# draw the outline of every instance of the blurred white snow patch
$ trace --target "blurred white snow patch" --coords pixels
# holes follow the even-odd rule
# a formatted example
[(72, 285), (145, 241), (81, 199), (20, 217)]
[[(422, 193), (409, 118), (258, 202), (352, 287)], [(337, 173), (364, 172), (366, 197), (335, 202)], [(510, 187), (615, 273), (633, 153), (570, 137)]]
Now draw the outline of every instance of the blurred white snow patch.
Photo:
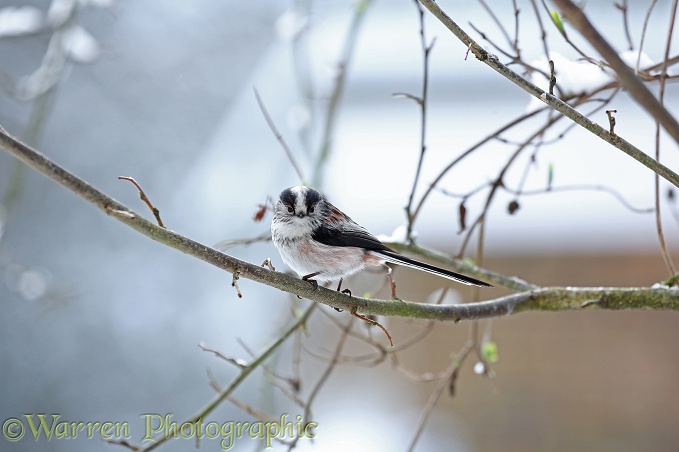
[(97, 59), (100, 53), (100, 46), (96, 39), (88, 32), (80, 26), (75, 25), (65, 31), (63, 43), (63, 49), (73, 61), (80, 63), (89, 63)]
[(11, 6), (0, 9), (0, 37), (13, 36), (20, 36), (34, 32), (40, 29), (43, 23), (43, 13), (37, 8), (32, 6), (14, 7)]
[[(383, 242), (400, 243), (406, 243), (407, 239), (407, 225), (400, 225), (394, 229), (392, 233), (388, 236), (383, 234), (377, 236), (378, 239)], [(414, 230), (411, 235), (414, 240), (417, 236), (417, 234)]]
[(76, 6), (85, 7), (90, 5), (101, 8), (107, 8), (113, 5), (115, 0), (53, 0), (50, 5), (47, 14), (47, 20), (53, 27), (58, 28), (65, 24), (67, 21), (76, 15)]
[[(615, 76), (610, 69), (582, 59), (571, 60), (559, 53), (552, 51), (549, 55), (555, 66), (555, 73), (557, 81), (557, 87), (561, 96), (570, 96), (589, 92), (613, 81)], [(537, 86), (547, 91), (549, 84), (548, 74), (550, 74), (549, 62), (543, 58), (530, 63), (538, 70), (531, 73), (530, 81)], [(646, 53), (637, 51), (624, 51), (618, 55), (626, 64), (634, 69), (638, 58), (640, 71), (655, 64)], [(526, 111), (530, 112), (539, 109), (544, 105), (542, 101), (532, 96)]]
[[(573, 95), (587, 92), (593, 89), (611, 81), (612, 79), (601, 67), (586, 61), (572, 61), (557, 52), (550, 52), (550, 58), (554, 63), (557, 82), (557, 87), (560, 91), (560, 95)], [(531, 72), (530, 81), (537, 86), (547, 91), (549, 84), (549, 77), (550, 71), (549, 62), (545, 59), (541, 59), (531, 62), (531, 66), (539, 70)], [(540, 109), (543, 105), (543, 101), (531, 96), (531, 100), (527, 108), (528, 112)]]
[(55, 27), (58, 27), (65, 23), (69, 18), (73, 17), (74, 12), (76, 5), (76, 0), (54, 0), (50, 5), (47, 14), (47, 19), (50, 24)]
[[(643, 71), (655, 65), (652, 59), (644, 52), (640, 52), (636, 50), (628, 50), (619, 54), (620, 58), (629, 66), (636, 72), (637, 66), (637, 60), (638, 62), (638, 70)], [(656, 75), (660, 74), (660, 70), (650, 71), (651, 75)], [(668, 69), (668, 75), (672, 75), (672, 74)]]
[(115, 0), (79, 0), (79, 3), (84, 6), (91, 5), (103, 8), (106, 8), (112, 6)]
[(463, 301), (458, 291), (446, 288), (440, 288), (433, 291), (427, 296), (426, 303), (431, 304), (437, 304), (450, 305), (461, 304)]
[(278, 35), (283, 41), (292, 41), (308, 24), (308, 17), (294, 10), (288, 10), (281, 15), (276, 21), (275, 28)]
[(10, 290), (20, 295), (26, 300), (35, 300), (44, 296), (47, 291), (51, 279), (51, 275), (49, 271), (41, 267), (27, 268), (18, 264), (8, 264), (4, 270), (4, 279), (5, 283)]

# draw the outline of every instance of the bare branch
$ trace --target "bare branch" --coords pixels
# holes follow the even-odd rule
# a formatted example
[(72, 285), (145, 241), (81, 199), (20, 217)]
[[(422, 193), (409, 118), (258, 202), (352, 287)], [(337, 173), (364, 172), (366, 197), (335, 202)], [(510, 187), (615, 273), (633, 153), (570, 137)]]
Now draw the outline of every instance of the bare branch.
[[(41, 172), (90, 202), (106, 213), (154, 240), (177, 249), (231, 273), (239, 273), (240, 277), (259, 282), (314, 301), (345, 310), (355, 309), (365, 315), (382, 315), (435, 320), (456, 321), (494, 317), (532, 310), (557, 310), (580, 309), (585, 301), (599, 300), (593, 305), (607, 309), (658, 309), (679, 310), (679, 290), (659, 288), (561, 288), (527, 289), (522, 293), (489, 301), (462, 305), (434, 305), (396, 300), (383, 300), (352, 297), (321, 287), (315, 289), (303, 280), (234, 258), (184, 236), (151, 223), (74, 175), (60, 167), (43, 155), (6, 134), (0, 133), (0, 147), (33, 168)], [(515, 281), (511, 278), (494, 275), (497, 279), (489, 278), (494, 282), (510, 287), (526, 287), (524, 282)], [(467, 265), (463, 270), (475, 276), (487, 275), (486, 271)]]
[[(548, 105), (583, 127), (600, 138), (624, 152), (679, 188), (679, 175), (664, 165), (660, 163), (617, 135), (613, 136), (605, 129), (574, 109), (566, 103), (542, 90), (501, 63), (496, 56), (488, 53), (473, 40), (432, 0), (421, 0), (419, 1), (454, 34), (462, 41), (465, 47), (470, 46), (473, 54), (481, 61), (532, 95), (540, 99)], [(635, 82), (641, 84), (644, 91), (648, 93), (653, 100), (645, 99), (650, 103), (658, 104), (657, 100), (652, 96), (648, 90), (634, 75), (629, 68), (620, 61), (626, 71), (634, 78)], [(676, 136), (672, 134), (679, 143), (679, 123), (676, 127), (672, 126), (668, 131), (676, 131)], [(610, 65), (616, 71), (617, 66)], [(676, 121), (672, 118), (667, 123)], [(655, 116), (654, 111), (648, 111)], [(661, 109), (668, 115), (667, 110)], [(558, 0), (560, 4), (565, 0)]]
[(609, 132), (612, 136), (613, 135), (615, 134), (614, 129), (616, 124), (616, 120), (614, 116), (613, 117), (613, 113), (617, 113), (617, 109), (608, 109), (610, 110), (606, 110), (606, 112), (609, 122)]
[(650, 19), (650, 16), (658, 0), (652, 0), (646, 12), (642, 28), (639, 48), (638, 51), (637, 61), (635, 67), (635, 74), (639, 74), (639, 69), (641, 57), (644, 46), (646, 34), (648, 28), (648, 24)]
[(313, 186), (320, 187), (322, 184), (324, 169), (329, 159), (331, 151), (335, 128), (340, 109), (339, 109), (345, 88), (348, 70), (349, 65), (352, 59), (355, 46), (365, 15), (373, 0), (361, 0), (355, 7), (350, 28), (343, 44), (342, 57), (337, 66), (337, 70), (333, 90), (330, 96), (324, 121), (322, 136), (322, 141), (313, 174)]
[(552, 0), (562, 11), (564, 16), (599, 53), (616, 73), (623, 87), (627, 89), (633, 98), (657, 120), (675, 141), (679, 144), (679, 123), (663, 106), (635, 74), (633, 70), (623, 62), (619, 55), (605, 39), (594, 27), (581, 9), (569, 0)]
[[(311, 390), (304, 406), (303, 420), (306, 426), (312, 418), (311, 406), (319, 393), (320, 389), (324, 386), (331, 374), (336, 368), (346, 341), (349, 332), (351, 328), (352, 322), (350, 321), (345, 324), (332, 356), (332, 358), (328, 365), (316, 383)], [(299, 439), (299, 436), (296, 436), (288, 450), (292, 450)]]
[(531, 0), (532, 7), (535, 14), (536, 18), (540, 31), (540, 36), (542, 41), (542, 45), (544, 54), (546, 60), (550, 60), (549, 49), (547, 41), (547, 35), (546, 31), (542, 22), (542, 17), (540, 13), (539, 9), (536, 3), (536, 0)]
[(236, 271), (235, 271), (232, 276), (232, 287), (236, 290), (238, 298), (242, 298), (243, 297), (240, 289), (237, 282), (240, 277), (240, 272)]
[(554, 94), (553, 90), (557, 82), (557, 79), (555, 73), (555, 66), (553, 60), (549, 60), (550, 73), (549, 82), (549, 94), (552, 95)]
[(421, 51), (422, 49), (423, 68), (422, 93), (418, 103), (420, 108), (420, 153), (411, 191), (409, 197), (408, 203), (405, 209), (407, 217), (407, 239), (412, 242), (412, 230), (414, 218), (412, 208), (421, 172), (426, 150), (427, 103), (429, 80), (429, 56), (434, 44), (434, 40), (429, 44), (427, 44), (425, 29), (424, 11), (418, 1), (414, 0), (419, 16), (419, 28)]
[(258, 104), (265, 118), (269, 127), (274, 134), (274, 135), (285, 151), (287, 157), (294, 169), (301, 182), (305, 181), (300, 168), (296, 161), (292, 152), (285, 141), (282, 135), (278, 130), (275, 124), (269, 114), (256, 88), (255, 87), (254, 92)]
[(431, 413), (446, 387), (450, 387), (452, 392), (461, 364), (473, 349), (472, 343), (469, 343), (459, 352), (457, 356), (450, 364), (434, 390), (431, 394), (421, 413), (414, 433), (407, 450), (413, 451), (422, 432)]
[(239, 359), (231, 358), (214, 349), (209, 347), (203, 342), (199, 342), (198, 345), (203, 351), (212, 353), (216, 356), (225, 361), (235, 366), (239, 369), (243, 369), (248, 366), (244, 359)]
[(622, 2), (614, 4), (616, 8), (620, 10), (622, 14), (623, 23), (625, 34), (628, 44), (628, 50), (633, 50), (634, 46), (632, 40), (629, 25), (629, 6), (627, 0), (622, 0)]
[(160, 227), (165, 227), (160, 217), (159, 209), (156, 208), (150, 201), (140, 186), (134, 178), (125, 176), (119, 176), (118, 179), (122, 180), (126, 180), (132, 183), (138, 189), (139, 195), (141, 200), (146, 203), (156, 219), (157, 223)]
[[(654, 191), (655, 209), (656, 231), (662, 255), (668, 271), (671, 275), (676, 273), (676, 269), (670, 253), (667, 246), (662, 226), (660, 199), (660, 182), (657, 173), (654, 178)], [(664, 98), (669, 55), (678, 5), (678, 1), (674, 0), (672, 4), (672, 10), (670, 16), (670, 21), (665, 50), (660, 76), (659, 103), (664, 106)], [(660, 125), (658, 120), (656, 120), (655, 135), (655, 156), (656, 160), (660, 161)]]
[[(304, 325), (309, 317), (318, 305), (312, 303), (298, 319), (277, 337), (275, 341), (255, 358), (245, 367), (241, 371), (239, 375), (209, 403), (192, 417), (184, 422), (195, 423), (204, 418), (225, 400), (227, 400), (238, 386), (257, 368), (261, 365), (299, 328)], [(172, 438), (172, 436), (162, 436), (138, 450), (146, 452), (151, 451), (163, 443)]]

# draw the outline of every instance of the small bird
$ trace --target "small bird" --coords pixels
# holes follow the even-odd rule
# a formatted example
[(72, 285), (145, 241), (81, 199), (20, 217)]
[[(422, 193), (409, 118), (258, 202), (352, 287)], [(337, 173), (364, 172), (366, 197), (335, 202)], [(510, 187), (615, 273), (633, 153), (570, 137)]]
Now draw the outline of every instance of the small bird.
[(272, 240), (279, 252), (283, 261), (303, 279), (316, 285), (320, 282), (340, 281), (337, 290), (340, 290), (343, 278), (353, 275), (368, 266), (380, 266), (387, 262), (395, 263), (441, 276), (465, 284), (486, 287), (491, 285), (483, 281), (455, 272), (409, 258), (390, 249), (374, 236), (333, 205), (315, 189), (304, 186), (297, 186), (283, 190), (275, 206), (271, 228)]

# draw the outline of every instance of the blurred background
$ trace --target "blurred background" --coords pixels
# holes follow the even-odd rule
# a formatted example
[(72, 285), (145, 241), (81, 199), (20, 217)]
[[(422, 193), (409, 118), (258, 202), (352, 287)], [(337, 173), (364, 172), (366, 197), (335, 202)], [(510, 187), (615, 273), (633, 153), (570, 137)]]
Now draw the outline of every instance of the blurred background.
[[(418, 10), (412, 1), (183, 2), (111, 0), (0, 0), (0, 125), (117, 200), (150, 217), (133, 186), (116, 178), (131, 175), (141, 184), (169, 228), (206, 244), (267, 234), (271, 216), (254, 223), (254, 212), (284, 188), (301, 182), (256, 103), (255, 88), (308, 180), (317, 184), (338, 207), (375, 234), (390, 235), (402, 225), (420, 151), (420, 113), (416, 102), (393, 93), (421, 94), (423, 73)], [(144, 413), (170, 414), (180, 423), (214, 398), (210, 377), (224, 387), (239, 371), (196, 345), (202, 342), (230, 357), (247, 360), (277, 337), (308, 302), (245, 280), (238, 282), (244, 298), (238, 299), (228, 274), (139, 235), (5, 153), (0, 155), (0, 421), (32, 413), (60, 414), (65, 421), (129, 422), (133, 444), (142, 441)], [(430, 415), (414, 450), (676, 451), (679, 413), (679, 315), (674, 312), (596, 312), (526, 313), (480, 324), (483, 337), (498, 344), (499, 360), (490, 366), (495, 378), (474, 374), (474, 356), (461, 369), (454, 396), (444, 393)], [(626, 155), (564, 121), (543, 136), (544, 145), (523, 151), (503, 179), (508, 188), (526, 193), (500, 192), (491, 207), (484, 233), (484, 267), (541, 285), (649, 286), (670, 276), (659, 251), (653, 208), (653, 174)], [(435, 383), (415, 380), (385, 361), (362, 358), (379, 355), (378, 350), (351, 336), (336, 367), (312, 404), (313, 420), (319, 424), (315, 441), (301, 440), (296, 450), (406, 450)], [(430, 43), (427, 151), (415, 196), (418, 200), (447, 163), (530, 108), (530, 97), (475, 59), (427, 12), (425, 35)], [(415, 225), (419, 244), (453, 255), (460, 252), (459, 197), (494, 180), (517, 147), (545, 121), (545, 113), (489, 142), (448, 173), (428, 199)], [(298, 350), (301, 356), (301, 394), (306, 397), (327, 367), (348, 315), (321, 306), (309, 322), (308, 331), (289, 341), (269, 364), (283, 375), (292, 375)], [(398, 355), (400, 365), (419, 376), (443, 371), (469, 338), (470, 323), (433, 325), (400, 319), (381, 319), (398, 345), (430, 328), (431, 334)], [(400, 298), (435, 302), (442, 286), (449, 288), (445, 302), (473, 301), (475, 295), (464, 287), (407, 269), (394, 271)], [(302, 413), (271, 384), (271, 377), (257, 370), (235, 393), (235, 398), (275, 417)], [(656, 128), (647, 115), (621, 92), (607, 108), (616, 108), (617, 133), (652, 154)], [(28, 433), (16, 443), (0, 437), (0, 449), (9, 451), (124, 450), (95, 438), (33, 440)], [(476, 28), (497, 44), (505, 42), (492, 16), (478, 3), (441, 2), (441, 6), (466, 30)], [(546, 61), (532, 2), (519, 1), (521, 58), (538, 66)], [(621, 11), (610, 1), (590, 1), (585, 10), (598, 28), (622, 51), (627, 47)], [(644, 50), (651, 62), (661, 62), (666, 42), (670, 1), (658, 1), (649, 19)], [(540, 7), (550, 48), (574, 64), (572, 72), (557, 75), (573, 89), (606, 79), (586, 80), (577, 55), (559, 36)], [(678, 249), (677, 212), (666, 183), (660, 182), (664, 230), (670, 249)], [(270, 256), (279, 271), (286, 268), (269, 242), (228, 249), (235, 256), (257, 264)], [(348, 282), (354, 293), (374, 292), (383, 286), (384, 274), (365, 272)], [(218, 422), (254, 420), (253, 415), (226, 401), (208, 418)], [(648, 4), (633, 2), (627, 16), (633, 42), (638, 46)], [(492, 11), (509, 32), (514, 32), (513, 2), (500, 2)], [(678, 168), (677, 145), (661, 135), (663, 163)], [(487, 190), (465, 200), (470, 220), (480, 213)], [(352, 330), (387, 346), (381, 332), (355, 323)], [(178, 439), (161, 446), (165, 451), (195, 448), (195, 441)], [(265, 444), (243, 437), (232, 450), (259, 450)], [(665, 104), (673, 111), (678, 102), (676, 84), (668, 83)], [(201, 450), (222, 450), (218, 440), (202, 439)], [(508, 293), (497, 288), (479, 293), (482, 300)], [(322, 165), (317, 158), (328, 136), (328, 158)], [(600, 109), (591, 118), (607, 127), (606, 113)], [(338, 76), (344, 76), (342, 97), (334, 97)], [(510, 216), (508, 204), (518, 198), (519, 210)], [(592, 54), (573, 30), (568, 36)], [(465, 254), (475, 258), (474, 240)]]

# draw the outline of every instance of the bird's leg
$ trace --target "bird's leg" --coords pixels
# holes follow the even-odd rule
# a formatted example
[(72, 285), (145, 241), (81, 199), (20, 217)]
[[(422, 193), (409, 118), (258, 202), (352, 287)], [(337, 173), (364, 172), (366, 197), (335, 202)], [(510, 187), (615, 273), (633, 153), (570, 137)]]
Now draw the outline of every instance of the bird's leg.
[(337, 291), (342, 293), (344, 294), (348, 294), (350, 298), (352, 295), (351, 291), (348, 289), (341, 290), (343, 279), (340, 279), (337, 287)]
[(316, 290), (318, 289), (318, 282), (312, 278), (322, 273), (322, 272), (318, 271), (320, 272), (316, 272), (303, 276), (301, 279), (308, 282), (312, 285), (313, 289)]
[(384, 266), (387, 268), (387, 275), (389, 282), (391, 290), (391, 298), (394, 299), (398, 299), (396, 295), (396, 284), (393, 278), (392, 273), (392, 268), (387, 265)]
[(393, 347), (393, 343), (392, 338), (389, 332), (378, 322), (367, 317), (361, 315), (356, 312), (358, 308), (354, 307), (350, 311), (353, 316), (354, 316), (372, 325), (379, 327), (386, 335), (389, 340), (391, 346)]
[[(351, 291), (348, 289), (341, 290), (343, 279), (340, 279), (337, 287), (337, 291), (343, 293), (345, 293), (349, 295), (350, 298), (351, 296)], [(342, 312), (342, 309), (334, 307), (333, 308), (338, 312)]]
[(264, 262), (261, 265), (262, 268), (267, 267), (269, 270), (274, 271), (275, 271), (275, 267), (274, 267), (270, 258), (266, 258)]

